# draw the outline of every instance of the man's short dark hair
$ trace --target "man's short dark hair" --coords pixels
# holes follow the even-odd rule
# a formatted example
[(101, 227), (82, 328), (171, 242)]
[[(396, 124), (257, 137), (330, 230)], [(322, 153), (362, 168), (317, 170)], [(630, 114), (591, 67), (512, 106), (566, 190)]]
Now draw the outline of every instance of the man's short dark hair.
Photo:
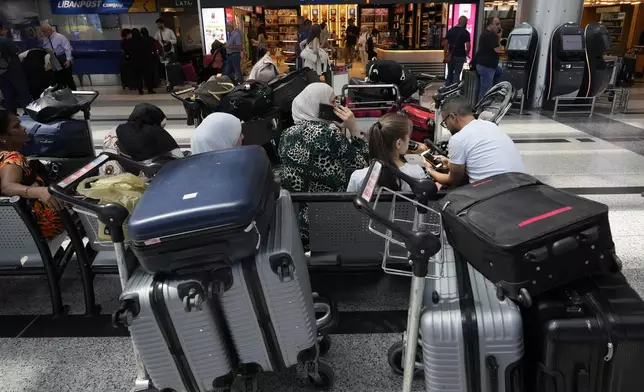
[(161, 24), (165, 25), (165, 21), (161, 18), (159, 18), (154, 22), (157, 24), (161, 23)]
[(494, 24), (494, 20), (498, 17), (491, 16), (486, 19), (486, 27), (490, 26)]
[(471, 103), (464, 97), (460, 95), (456, 95), (451, 97), (447, 98), (441, 107), (441, 112), (447, 114), (455, 114), (459, 116), (466, 115), (472, 115), (473, 109)]

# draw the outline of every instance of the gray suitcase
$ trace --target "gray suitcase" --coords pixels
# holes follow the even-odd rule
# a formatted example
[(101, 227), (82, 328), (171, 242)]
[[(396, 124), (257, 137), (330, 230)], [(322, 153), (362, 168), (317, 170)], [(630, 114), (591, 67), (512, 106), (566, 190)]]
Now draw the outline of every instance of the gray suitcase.
[(319, 362), (319, 372), (315, 369), (318, 362), (317, 330), (314, 306), (306, 260), (300, 238), (297, 220), (289, 192), (282, 190), (276, 204), (276, 209), (267, 240), (254, 259), (248, 259), (229, 268), (232, 278), (221, 295), (220, 301), (242, 369), (248, 371), (254, 367), (258, 371), (279, 371), (297, 364), (304, 365), (305, 374), (318, 386), (325, 386), (334, 378), (331, 369)]
[(224, 391), (231, 385), (233, 379), (231, 358), (220, 328), (221, 317), (216, 309), (215, 301), (207, 300), (209, 290), (203, 286), (209, 283), (209, 278), (185, 277), (170, 279), (157, 278), (138, 268), (131, 277), (126, 288), (121, 295), (122, 310), (126, 308), (131, 311), (132, 319), (126, 322), (134, 343), (155, 387), (160, 390), (168, 389), (178, 392), (199, 392)]
[(522, 380), (520, 363), (524, 352), (522, 321), (519, 307), (508, 298), (499, 300), (495, 286), (464, 261), (455, 261), (452, 247), (446, 246), (445, 252), (444, 277), (434, 281), (428, 280), (425, 290), (424, 307), (420, 325), (420, 333), (422, 341), (422, 353), (426, 390), (430, 392), (447, 390), (455, 392), (477, 391), (486, 392), (516, 392), (521, 390)]

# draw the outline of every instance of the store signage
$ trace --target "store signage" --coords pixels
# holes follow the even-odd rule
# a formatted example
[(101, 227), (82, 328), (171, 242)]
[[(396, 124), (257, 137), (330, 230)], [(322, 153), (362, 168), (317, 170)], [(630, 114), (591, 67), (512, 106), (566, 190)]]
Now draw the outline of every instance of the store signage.
[(157, 0), (80, 0), (76, 1), (72, 0), (51, 0), (51, 9), (53, 14), (111, 14), (134, 13), (138, 13), (157, 12)]
[(196, 1), (194, 0), (174, 0), (175, 6), (178, 7), (193, 7), (196, 5)]
[(205, 45), (204, 49), (206, 53), (209, 53), (212, 45), (215, 40), (225, 43), (226, 41), (226, 16), (224, 8), (202, 8), (202, 25), (205, 41)]

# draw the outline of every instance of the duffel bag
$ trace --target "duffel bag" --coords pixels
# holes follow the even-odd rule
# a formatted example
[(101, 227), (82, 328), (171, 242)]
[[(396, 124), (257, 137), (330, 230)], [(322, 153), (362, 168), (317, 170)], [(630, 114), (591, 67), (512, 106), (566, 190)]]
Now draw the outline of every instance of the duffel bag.
[(373, 60), (367, 64), (366, 73), (368, 80), (374, 83), (383, 84), (394, 84), (398, 85), (404, 81), (406, 76), (404, 71), (404, 67), (397, 62), (392, 60)]
[(219, 108), (222, 98), (227, 94), (233, 91), (235, 87), (234, 83), (227, 76), (223, 76), (215, 78), (211, 78), (197, 87), (194, 92), (195, 100), (200, 103), (201, 107), (206, 111), (205, 115), (209, 114), (215, 111)]
[[(268, 236), (268, 228), (274, 214), (276, 201), (279, 196), (279, 187), (275, 181), (270, 162), (262, 146), (243, 146), (235, 148), (194, 155), (166, 163), (157, 174), (130, 217), (128, 227), (132, 250), (145, 270), (150, 274), (163, 273), (179, 274), (203, 270), (214, 270), (217, 266), (239, 262), (255, 255)], [(217, 184), (217, 190), (213, 191), (213, 184)], [(194, 181), (200, 177), (204, 181)]]
[(268, 83), (268, 86), (272, 88), (273, 94), (273, 106), (285, 111), (290, 111), (292, 103), (296, 96), (300, 94), (309, 84), (319, 81), (319, 77), (315, 71), (307, 67), (306, 67), (284, 74), (280, 75)]
[[(348, 88), (348, 96), (353, 103), (366, 102), (372, 102), (389, 101), (395, 99), (395, 93), (393, 89), (389, 88), (377, 88), (363, 88), (357, 89)], [(349, 81), (349, 86), (367, 86), (377, 84), (360, 78), (352, 77)]]
[(57, 120), (47, 123), (42, 123), (34, 120), (28, 116), (21, 116), (20, 120), (29, 135), (29, 141), (21, 147), (21, 153), (26, 156), (37, 157), (62, 158), (82, 158), (95, 156), (92, 136), (87, 122), (83, 120), (73, 119)]
[(593, 273), (609, 273), (621, 270), (621, 264), (615, 253), (608, 217), (608, 209), (606, 205), (553, 188), (526, 174), (520, 173), (508, 173), (498, 175), (451, 190), (441, 202), (443, 223), (451, 245), (488, 279), (496, 284), (501, 297), (505, 295), (529, 307), (533, 296)]
[(67, 88), (56, 90), (50, 88), (45, 91), (41, 97), (29, 104), (25, 110), (28, 115), (34, 120), (39, 122), (46, 123), (59, 119), (69, 119), (84, 108), (84, 104), (73, 94), (71, 90)]
[(222, 98), (220, 105), (220, 110), (233, 115), (243, 121), (248, 121), (256, 117), (261, 116), (269, 111), (272, 106), (272, 89), (265, 83), (253, 80), (249, 80), (237, 86), (229, 93)]

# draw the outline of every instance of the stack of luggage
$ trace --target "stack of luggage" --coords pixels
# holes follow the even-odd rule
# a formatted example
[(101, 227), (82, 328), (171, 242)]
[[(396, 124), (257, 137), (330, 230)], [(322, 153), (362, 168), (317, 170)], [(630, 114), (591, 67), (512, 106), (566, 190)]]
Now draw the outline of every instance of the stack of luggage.
[(211, 78), (196, 88), (190, 100), (198, 103), (200, 114), (202, 118), (213, 112), (219, 111), (229, 113), (243, 121), (242, 130), (245, 145), (263, 145), (275, 165), (278, 163), (276, 145), (282, 130), (293, 125), (291, 110), (293, 100), (310, 84), (319, 81), (319, 77), (316, 72), (308, 68), (303, 68), (276, 77), (267, 83), (257, 80), (248, 80), (236, 86), (225, 76)]
[[(186, 391), (228, 391), (234, 379), (240, 377), (246, 390), (253, 390), (254, 375), (260, 372), (280, 371), (298, 364), (303, 373), (316, 387), (331, 387), (334, 372), (319, 360), (320, 350), (313, 299), (305, 257), (290, 196), (276, 184), (269, 160), (260, 147), (252, 146), (196, 155), (167, 163), (162, 167), (139, 202), (129, 221), (128, 230), (132, 251), (141, 264), (131, 276), (121, 296), (122, 305), (114, 320), (129, 327), (134, 344), (155, 387), (161, 390)], [(210, 192), (211, 184), (219, 184), (224, 191)], [(207, 178), (206, 182), (194, 181), (194, 178)]]
[(398, 90), (398, 94), (391, 89), (381, 88), (349, 89), (349, 98), (352, 103), (384, 101), (391, 101), (397, 99), (397, 94), (402, 101), (411, 97), (414, 93), (418, 91), (418, 85), (416, 77), (413, 73), (395, 61), (391, 60), (375, 60), (368, 63), (366, 70), (366, 79), (356, 78), (350, 78), (349, 82), (349, 86), (365, 86), (383, 84), (393, 84), (397, 86)]
[[(445, 249), (436, 255), (435, 266), (442, 265), (435, 279), (426, 279), (419, 333), (416, 373), (424, 372), (426, 391), (443, 391), (447, 385), (451, 391), (494, 391), (571, 392), (575, 391), (622, 392), (641, 390), (641, 365), (644, 361), (644, 303), (620, 272), (621, 263), (615, 252), (606, 205), (553, 188), (526, 174), (508, 173), (495, 176), (451, 190), (440, 201)], [(397, 373), (403, 373), (404, 341), (391, 347), (388, 362)]]

